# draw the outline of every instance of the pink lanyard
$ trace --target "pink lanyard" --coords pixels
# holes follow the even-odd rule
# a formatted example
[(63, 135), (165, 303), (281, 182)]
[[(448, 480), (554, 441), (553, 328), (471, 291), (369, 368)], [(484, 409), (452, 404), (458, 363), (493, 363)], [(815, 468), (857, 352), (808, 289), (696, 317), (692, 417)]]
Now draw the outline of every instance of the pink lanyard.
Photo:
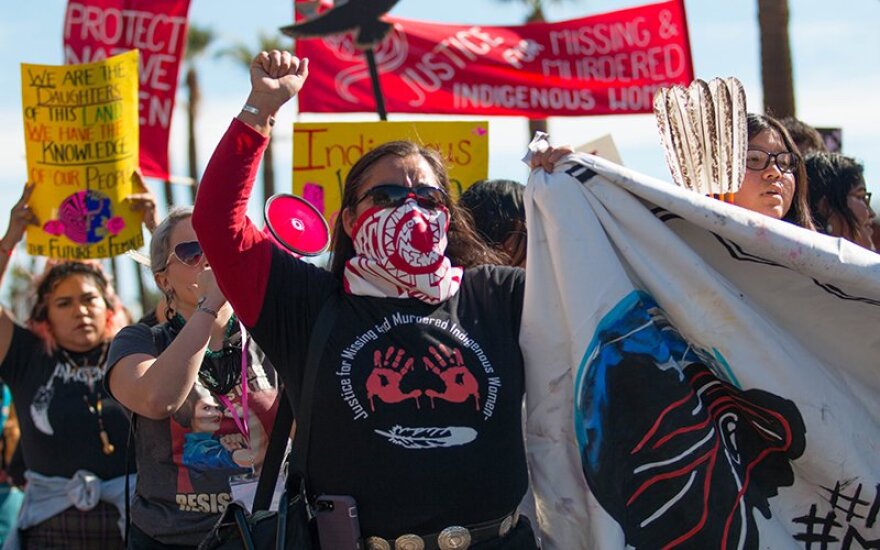
[(239, 431), (243, 434), (249, 445), (249, 426), (248, 419), (249, 415), (248, 404), (248, 387), (247, 370), (248, 348), (247, 333), (242, 323), (239, 320), (240, 332), (242, 339), (242, 357), (241, 362), (242, 368), (241, 381), (242, 385), (241, 394), (241, 404), (242, 414), (239, 416), (231, 401), (224, 395), (216, 395), (217, 398), (230, 413), (235, 424)]

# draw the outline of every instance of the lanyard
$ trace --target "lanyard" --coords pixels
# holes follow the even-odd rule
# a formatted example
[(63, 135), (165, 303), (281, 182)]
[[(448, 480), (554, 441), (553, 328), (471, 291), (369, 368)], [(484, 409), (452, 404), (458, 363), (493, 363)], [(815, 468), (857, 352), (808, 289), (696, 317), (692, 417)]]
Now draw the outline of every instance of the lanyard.
[(250, 444), (249, 431), (248, 386), (247, 369), (248, 351), (248, 335), (241, 321), (239, 321), (242, 343), (241, 347), (242, 351), (241, 366), (242, 370), (241, 379), (241, 406), (242, 414), (239, 415), (229, 399), (224, 395), (216, 395), (217, 398), (230, 413), (236, 426)]

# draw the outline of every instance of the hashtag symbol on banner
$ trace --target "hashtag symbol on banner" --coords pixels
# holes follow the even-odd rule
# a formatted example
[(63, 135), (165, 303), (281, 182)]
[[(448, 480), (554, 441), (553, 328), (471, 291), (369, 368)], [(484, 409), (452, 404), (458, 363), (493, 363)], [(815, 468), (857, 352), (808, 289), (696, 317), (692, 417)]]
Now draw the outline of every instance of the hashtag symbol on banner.
[(866, 519), (865, 524), (868, 528), (872, 528), (876, 521), (878, 516), (878, 512), (880, 512), (880, 484), (875, 485), (875, 498), (873, 504), (870, 509)]
[(859, 514), (859, 508), (870, 504), (868, 501), (860, 499), (862, 488), (862, 483), (857, 486), (852, 496), (848, 496), (841, 490), (846, 488), (846, 485), (842, 487), (839, 481), (837, 481), (833, 490), (827, 487), (821, 486), (829, 495), (828, 501), (833, 509), (840, 510), (846, 513), (846, 522), (851, 522), (854, 518), (865, 519), (864, 515)]
[(833, 511), (829, 511), (825, 517), (821, 517), (816, 514), (817, 507), (814, 503), (811, 507), (808, 515), (799, 517), (792, 520), (795, 524), (804, 524), (804, 532), (794, 535), (794, 539), (803, 542), (806, 550), (827, 550), (829, 547), (829, 543), (836, 543), (839, 539), (831, 533), (833, 529), (843, 526), (836, 519), (836, 515)]

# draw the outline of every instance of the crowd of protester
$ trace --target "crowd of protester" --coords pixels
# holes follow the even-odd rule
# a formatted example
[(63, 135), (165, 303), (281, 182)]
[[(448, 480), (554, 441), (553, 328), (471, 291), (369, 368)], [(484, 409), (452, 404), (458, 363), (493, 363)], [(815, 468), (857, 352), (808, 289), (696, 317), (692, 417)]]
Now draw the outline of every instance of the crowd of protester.
[[(128, 548), (194, 548), (207, 536), (234, 492), (229, 478), (255, 479), (261, 470), (282, 387), (295, 396), (307, 384), (314, 396), (308, 475), (309, 493), (354, 495), (367, 548), (393, 548), (401, 535), (415, 532), (427, 540), (451, 526), (470, 526), (473, 549), (538, 547), (529, 519), (528, 477), (522, 432), (523, 362), (518, 336), (523, 300), (527, 231), (521, 183), (505, 180), (480, 181), (454, 201), (445, 164), (436, 152), (409, 142), (387, 142), (364, 155), (346, 176), (327, 269), (311, 265), (279, 248), (245, 216), (254, 178), (270, 136), (274, 114), (303, 87), (309, 65), (286, 53), (261, 53), (251, 65), (252, 93), (220, 142), (204, 174), (194, 209), (176, 208), (160, 223), (155, 218), (155, 199), (145, 192), (132, 197), (132, 206), (145, 211), (151, 231), (150, 268), (164, 299), (157, 312), (132, 325), (107, 275), (97, 262), (51, 262), (34, 282), (35, 298), (29, 317), (15, 322), (7, 308), (0, 309), (0, 370), (5, 398), (2, 419), (6, 423), (9, 395), (16, 410), (24, 475), (12, 475), (12, 449), (2, 448), (4, 476), (0, 481), (0, 526), (10, 548), (119, 548), (124, 547), (127, 483), (133, 483)], [(873, 212), (860, 162), (825, 150), (818, 132), (801, 122), (750, 113), (745, 177), (733, 200), (736, 205), (807, 229), (843, 238), (872, 250)], [(474, 423), (446, 403), (467, 404), (478, 411), (491, 396), (480, 394), (474, 370), (465, 369), (459, 343), (446, 328), (451, 324), (482, 347), (494, 367), (484, 373), (505, 381), (492, 395), (491, 422)], [(372, 436), (392, 423), (406, 427), (417, 414), (423, 426), (459, 426), (425, 468), (413, 467), (403, 427), (380, 446)], [(11, 214), (9, 226), (0, 244), (0, 280), (28, 225), (40, 223), (26, 205), (34, 187), (28, 184)], [(395, 319), (395, 345), (370, 355), (370, 366), (357, 372), (347, 360), (390, 319)], [(328, 303), (333, 303), (332, 331), (322, 344), (315, 381), (304, 379), (311, 340)], [(406, 261), (380, 236), (391, 230), (412, 232), (408, 239), (421, 244)], [(531, 167), (550, 168), (572, 149), (562, 146), (534, 156)], [(366, 386), (369, 400), (360, 403), (346, 387)], [(408, 372), (416, 383), (400, 384)]]

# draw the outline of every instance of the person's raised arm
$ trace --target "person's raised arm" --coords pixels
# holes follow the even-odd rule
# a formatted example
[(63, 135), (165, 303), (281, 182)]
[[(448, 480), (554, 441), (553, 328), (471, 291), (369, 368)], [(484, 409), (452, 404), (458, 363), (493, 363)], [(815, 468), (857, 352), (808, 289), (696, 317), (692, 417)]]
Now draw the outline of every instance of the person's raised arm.
[(276, 113), (281, 106), (297, 94), (308, 76), (308, 59), (300, 60), (286, 51), (260, 52), (250, 66), (252, 88), (241, 114), (233, 122), (216, 148), (203, 176), (195, 204), (192, 221), (200, 243), (215, 273), (220, 287), (246, 326), (253, 326), (258, 318), (268, 282), (272, 245), (267, 239), (247, 218), (247, 205), (251, 191)]
[[(131, 343), (128, 338), (148, 338), (152, 343), (152, 336), (146, 326), (138, 325), (124, 329), (111, 345), (110, 361), (115, 361), (110, 367), (108, 382), (110, 391), (114, 398), (131, 411), (152, 419), (163, 419), (175, 413), (187, 398), (196, 380), (216, 322), (211, 312), (219, 312), (229, 307), (216, 283), (211, 270), (206, 270), (199, 274), (198, 285), (201, 306), (190, 315), (186, 323), (172, 343), (156, 357), (138, 350), (140, 343)], [(117, 352), (115, 348), (120, 346), (134, 351), (116, 360)], [(226, 311), (227, 317), (232, 311)]]
[[(11, 210), (9, 225), (4, 237), (0, 241), (0, 285), (3, 279), (15, 248), (22, 238), (28, 225), (39, 225), (39, 220), (27, 204), (34, 189), (35, 184), (27, 184), (20, 198)], [(13, 321), (9, 313), (0, 305), (0, 364), (5, 359), (10, 347), (14, 328)]]

